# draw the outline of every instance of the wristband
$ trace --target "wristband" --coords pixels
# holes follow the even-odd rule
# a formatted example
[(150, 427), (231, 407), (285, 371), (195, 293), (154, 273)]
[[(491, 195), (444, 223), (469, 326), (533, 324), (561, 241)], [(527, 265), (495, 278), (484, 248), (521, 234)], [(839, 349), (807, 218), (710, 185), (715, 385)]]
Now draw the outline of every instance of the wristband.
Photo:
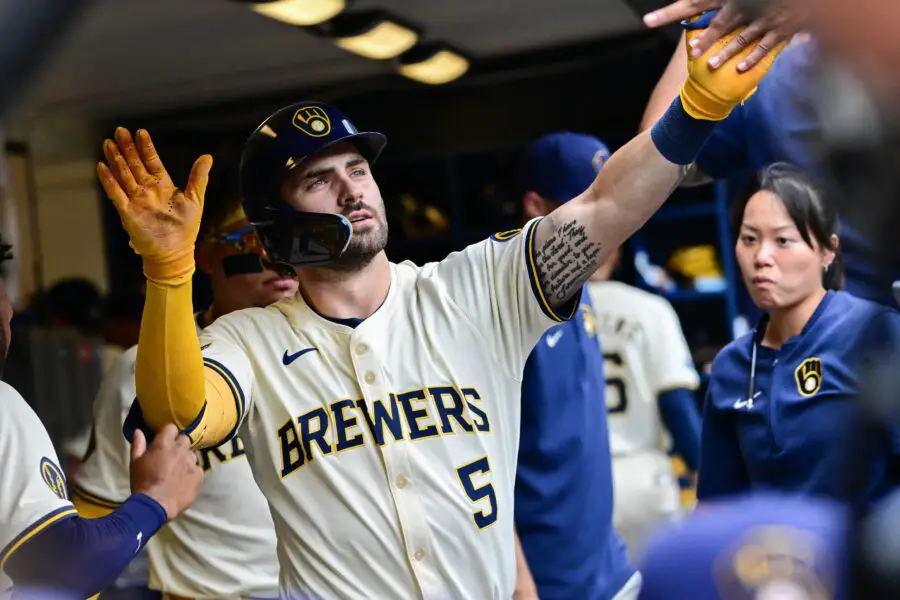
[(716, 126), (717, 122), (692, 118), (685, 110), (680, 97), (676, 97), (666, 112), (651, 129), (651, 138), (660, 154), (672, 163), (680, 165), (689, 165), (693, 163)]

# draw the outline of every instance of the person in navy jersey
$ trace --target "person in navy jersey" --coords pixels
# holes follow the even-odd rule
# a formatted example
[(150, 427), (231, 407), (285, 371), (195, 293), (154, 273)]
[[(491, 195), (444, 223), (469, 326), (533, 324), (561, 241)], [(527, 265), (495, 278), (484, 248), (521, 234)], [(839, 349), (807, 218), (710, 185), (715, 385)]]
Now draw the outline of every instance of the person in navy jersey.
[[(699, 503), (764, 489), (845, 500), (848, 452), (864, 361), (892, 350), (900, 336), (900, 315), (887, 307), (840, 291), (842, 276), (836, 218), (821, 191), (798, 168), (778, 162), (759, 173), (759, 190), (735, 207), (736, 257), (753, 303), (765, 313), (756, 329), (730, 343), (719, 353), (712, 366), (704, 412), (697, 494)], [(893, 434), (871, 442), (870, 465), (865, 478), (863, 503), (873, 505), (896, 487), (900, 477), (900, 436)]]
[[(537, 343), (526, 364), (522, 384), (522, 416), (515, 496), (515, 520), (519, 543), (516, 599), (532, 598), (570, 600), (636, 599), (641, 577), (629, 560), (626, 546), (613, 528), (613, 493), (609, 437), (604, 392), (603, 357), (597, 338), (596, 324), (588, 294), (583, 293), (574, 318), (549, 330)], [(605, 145), (592, 136), (567, 132), (546, 135), (532, 144), (522, 162), (518, 183), (522, 191), (523, 216), (526, 220), (551, 213), (554, 208), (586, 190), (610, 154)]]
[[(806, 35), (799, 35), (777, 58), (767, 77), (761, 82), (756, 93), (745, 102), (734, 109), (727, 119), (719, 123), (706, 143), (682, 185), (695, 185), (714, 179), (724, 179), (759, 170), (776, 162), (792, 163), (823, 182), (828, 176), (816, 142), (821, 139), (823, 124), (814, 103), (818, 87), (815, 82), (816, 70), (821, 59), (818, 41)], [(851, 294), (896, 308), (900, 308), (892, 292), (892, 282), (900, 278), (900, 256), (884, 257), (877, 250), (873, 241), (841, 220), (840, 233), (845, 264), (845, 290)], [(651, 127), (677, 94), (687, 68), (687, 59), (683, 44), (679, 44), (666, 71), (655, 89), (644, 115), (641, 128)]]

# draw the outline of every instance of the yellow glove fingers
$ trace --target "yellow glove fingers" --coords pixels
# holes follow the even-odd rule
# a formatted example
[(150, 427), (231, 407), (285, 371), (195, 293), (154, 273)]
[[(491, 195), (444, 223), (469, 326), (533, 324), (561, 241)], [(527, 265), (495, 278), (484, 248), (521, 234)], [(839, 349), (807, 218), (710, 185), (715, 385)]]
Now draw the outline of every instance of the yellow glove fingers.
[[(763, 77), (770, 68), (778, 55), (785, 46), (787, 42), (780, 42), (762, 59), (751, 67), (741, 71), (737, 67), (749, 61), (751, 54), (757, 51), (762, 35), (751, 37), (753, 32), (743, 27), (737, 29), (720, 39), (700, 58), (689, 58), (688, 65), (689, 77), (682, 88), (680, 96), (685, 111), (697, 120), (718, 121), (725, 119), (734, 107), (750, 97)], [(711, 58), (719, 53), (735, 41), (741, 35), (744, 39), (737, 44), (743, 47), (725, 64), (726, 68), (714, 68), (709, 64)], [(687, 42), (698, 39), (699, 31), (688, 31), (686, 36)]]
[(212, 156), (208, 155), (203, 155), (196, 160), (192, 168), (188, 181), (186, 189), (186, 196), (198, 202), (201, 210), (203, 206), (204, 198), (209, 179), (209, 175), (213, 162)]
[(128, 197), (117, 181), (113, 174), (107, 166), (101, 162), (97, 166), (97, 170), (98, 178), (107, 196), (113, 203), (121, 219), (126, 211), (129, 203)]
[(123, 154), (134, 178), (140, 184), (144, 184), (150, 180), (150, 176), (146, 169), (138, 152), (131, 134), (128, 130), (122, 127), (117, 127), (115, 134), (115, 138), (121, 153)]
[(136, 132), (137, 142), (137, 148), (149, 173), (162, 181), (168, 180), (169, 176), (157, 152), (150, 136), (146, 130), (141, 129)]
[(112, 174), (119, 185), (129, 197), (137, 194), (140, 188), (125, 159), (114, 141), (107, 139), (103, 145), (103, 151)]

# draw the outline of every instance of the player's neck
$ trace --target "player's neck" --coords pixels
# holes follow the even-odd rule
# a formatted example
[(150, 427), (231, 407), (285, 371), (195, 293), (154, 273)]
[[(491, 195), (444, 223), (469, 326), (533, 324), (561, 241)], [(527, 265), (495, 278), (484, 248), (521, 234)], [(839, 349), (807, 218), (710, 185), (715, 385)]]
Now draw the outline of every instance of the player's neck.
[(368, 264), (357, 270), (349, 270), (318, 268), (307, 268), (298, 270), (301, 294), (308, 305), (321, 315), (337, 319), (368, 318), (382, 305), (388, 293), (391, 283), (390, 264), (385, 253), (380, 251)]
[(793, 337), (799, 336), (826, 294), (826, 290), (822, 289), (798, 304), (769, 312), (769, 321), (762, 342), (763, 346), (780, 349), (786, 341)]

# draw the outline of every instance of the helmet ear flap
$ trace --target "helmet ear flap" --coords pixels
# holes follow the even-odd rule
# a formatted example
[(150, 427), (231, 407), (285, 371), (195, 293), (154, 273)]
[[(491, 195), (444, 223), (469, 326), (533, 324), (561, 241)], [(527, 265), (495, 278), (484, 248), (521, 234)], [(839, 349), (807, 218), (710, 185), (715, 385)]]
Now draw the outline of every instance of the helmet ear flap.
[(341, 257), (347, 248), (352, 237), (352, 224), (341, 214), (300, 212), (287, 208), (279, 210), (270, 209), (271, 219), (253, 224), (271, 262), (289, 267), (315, 265), (325, 265)]

